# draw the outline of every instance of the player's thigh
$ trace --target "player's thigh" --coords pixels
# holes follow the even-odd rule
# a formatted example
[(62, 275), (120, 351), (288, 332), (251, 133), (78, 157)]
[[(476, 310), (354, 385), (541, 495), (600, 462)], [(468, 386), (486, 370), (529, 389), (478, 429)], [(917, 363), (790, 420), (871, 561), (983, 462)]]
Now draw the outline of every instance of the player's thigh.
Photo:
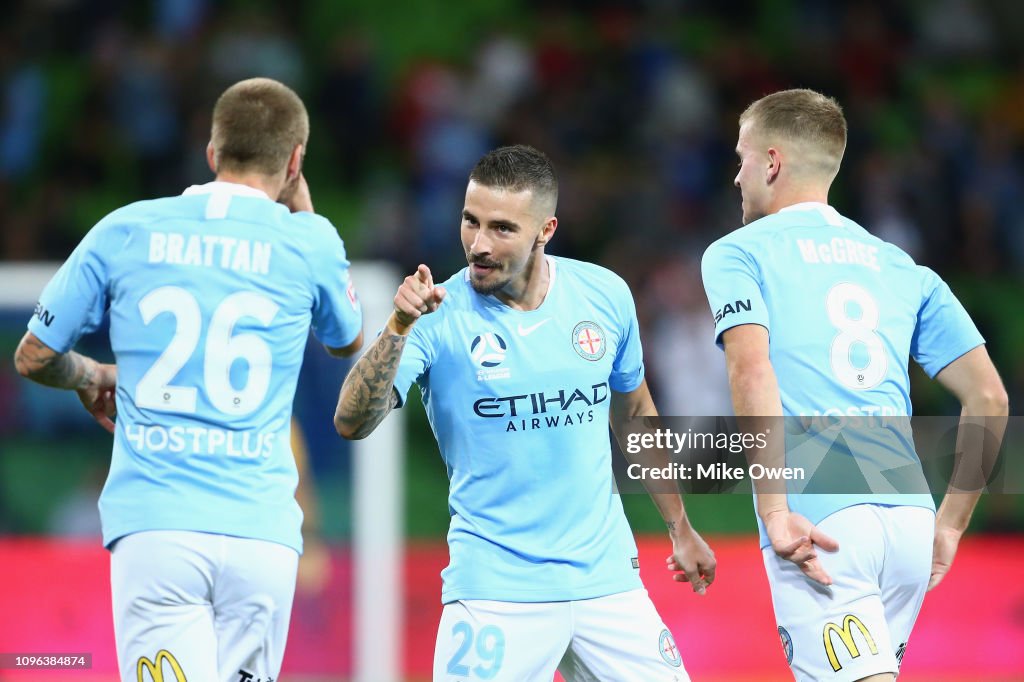
[(635, 680), (655, 682), (682, 682), (689, 679), (682, 663), (682, 656), (671, 634), (658, 614), (645, 588), (598, 598), (572, 602), (573, 634), (569, 649), (559, 666), (559, 670), (568, 682), (629, 682)]
[(568, 602), (527, 603), (502, 602), (483, 600), (469, 600), (450, 603), (444, 606), (437, 634), (433, 671), (433, 681), (470, 682), (477, 680), (492, 680), (498, 682), (550, 682), (568, 645), (571, 634)]
[(924, 599), (930, 577), (935, 514), (932, 510), (919, 507), (902, 506), (877, 509), (885, 527), (888, 538), (886, 559), (881, 578), (881, 595), (897, 659), (901, 662)]
[(114, 545), (111, 557), (111, 580), (115, 638), (121, 677), (124, 682), (148, 682), (162, 679), (168, 682), (205, 679), (215, 680), (217, 676), (217, 652), (210, 593), (215, 567), (211, 558), (213, 549), (210, 543), (215, 536), (177, 531), (150, 531), (125, 536)]
[(220, 679), (225, 682), (278, 678), (284, 654), (296, 581), (298, 554), (294, 549), (277, 543), (251, 539), (221, 536), (223, 560), (213, 590), (214, 619), (217, 638)]
[(837, 553), (818, 552), (821, 563), (833, 579), (833, 585), (826, 587), (807, 578), (794, 563), (779, 558), (769, 547), (762, 550), (770, 585), (778, 629), (784, 652), (795, 678), (800, 681), (828, 679), (840, 682), (851, 682), (879, 674), (896, 674), (898, 666), (879, 585), (881, 572), (885, 562), (886, 540), (883, 528), (871, 505), (861, 505), (842, 510), (822, 521), (818, 527), (839, 541), (840, 549)]

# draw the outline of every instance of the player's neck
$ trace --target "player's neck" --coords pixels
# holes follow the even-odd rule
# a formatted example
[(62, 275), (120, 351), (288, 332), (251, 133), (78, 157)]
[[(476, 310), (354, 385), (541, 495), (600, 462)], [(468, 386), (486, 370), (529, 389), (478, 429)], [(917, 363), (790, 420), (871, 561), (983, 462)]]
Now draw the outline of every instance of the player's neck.
[(813, 187), (806, 185), (795, 186), (795, 187), (777, 190), (771, 201), (769, 214), (773, 214), (789, 206), (804, 203), (815, 203), (828, 204), (828, 187)]
[(276, 201), (281, 193), (282, 187), (282, 183), (275, 178), (261, 174), (253, 173), (246, 174), (223, 171), (216, 175), (215, 180), (219, 182), (225, 182), (244, 185), (260, 190), (267, 194), (272, 200)]
[(523, 279), (518, 281), (514, 280), (502, 290), (496, 293), (495, 297), (511, 308), (522, 311), (536, 310), (544, 301), (548, 292), (550, 281), (549, 265), (546, 257), (541, 250), (524, 273)]

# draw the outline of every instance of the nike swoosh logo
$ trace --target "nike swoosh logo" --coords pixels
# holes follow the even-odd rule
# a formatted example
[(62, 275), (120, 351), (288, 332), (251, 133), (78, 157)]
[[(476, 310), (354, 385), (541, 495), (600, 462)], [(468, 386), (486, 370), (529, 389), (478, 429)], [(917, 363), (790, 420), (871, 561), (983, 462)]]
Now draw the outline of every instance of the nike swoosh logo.
[(550, 320), (550, 318), (547, 318), (542, 321), (528, 327), (524, 327), (520, 324), (517, 328), (517, 330), (520, 336), (527, 336)]

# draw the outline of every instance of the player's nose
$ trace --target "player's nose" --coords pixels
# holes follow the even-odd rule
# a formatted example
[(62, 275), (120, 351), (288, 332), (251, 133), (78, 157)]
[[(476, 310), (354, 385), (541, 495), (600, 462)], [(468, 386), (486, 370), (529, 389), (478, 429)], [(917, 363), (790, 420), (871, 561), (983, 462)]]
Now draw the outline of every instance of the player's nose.
[(489, 254), (491, 250), (491, 245), (490, 241), (485, 234), (485, 230), (478, 230), (475, 235), (470, 247), (471, 253), (477, 256), (480, 256)]

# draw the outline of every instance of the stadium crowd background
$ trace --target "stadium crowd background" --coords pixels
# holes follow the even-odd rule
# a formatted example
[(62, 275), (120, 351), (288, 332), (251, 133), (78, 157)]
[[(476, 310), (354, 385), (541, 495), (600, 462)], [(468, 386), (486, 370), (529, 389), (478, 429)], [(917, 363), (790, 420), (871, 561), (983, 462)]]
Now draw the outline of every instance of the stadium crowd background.
[[(385, 259), (408, 271), (425, 261), (440, 280), (464, 265), (457, 230), (467, 171), (484, 151), (503, 143), (530, 143), (551, 155), (561, 178), (560, 227), (550, 252), (599, 262), (624, 276), (637, 299), (652, 391), (663, 415), (729, 414), (723, 357), (710, 341), (713, 327), (700, 281), (699, 259), (707, 243), (740, 225), (739, 191), (734, 188), (736, 119), (748, 102), (774, 89), (807, 86), (835, 96), (845, 107), (852, 135), (831, 202), (877, 235), (899, 245), (950, 281), (985, 335), (1015, 405), (1024, 397), (1024, 171), (1024, 4), (1008, 0), (861, 1), (824, 3), (807, 0), (637, 0), (633, 2), (493, 0), (384, 3), (371, 0), (270, 2), (193, 0), (44, 0), (10, 6), (0, 28), (0, 262), (62, 261), (96, 220), (117, 206), (211, 180), (205, 159), (211, 104), (228, 83), (257, 74), (276, 78), (295, 88), (310, 108), (312, 132), (305, 170), (317, 210), (339, 226), (352, 260)], [(65, 406), (21, 379), (3, 362), (0, 376), (0, 533), (95, 533), (95, 500), (109, 461), (106, 438), (72, 400)], [(444, 472), (418, 407), (411, 414), (406, 517), (409, 534), (441, 539), (447, 522)], [(347, 477), (328, 420), (307, 427), (321, 497), (324, 533), (338, 538), (347, 534), (348, 495), (333, 483)], [(750, 499), (712, 499), (691, 506), (701, 531), (752, 533)], [(982, 501), (976, 529), (1019, 532), (1024, 526), (1024, 506), (1018, 496)], [(918, 372), (914, 377), (915, 410), (924, 414), (956, 414), (957, 406)], [(2, 347), (13, 352), (26, 318), (0, 315)], [(627, 502), (639, 531), (659, 530), (649, 501)]]

